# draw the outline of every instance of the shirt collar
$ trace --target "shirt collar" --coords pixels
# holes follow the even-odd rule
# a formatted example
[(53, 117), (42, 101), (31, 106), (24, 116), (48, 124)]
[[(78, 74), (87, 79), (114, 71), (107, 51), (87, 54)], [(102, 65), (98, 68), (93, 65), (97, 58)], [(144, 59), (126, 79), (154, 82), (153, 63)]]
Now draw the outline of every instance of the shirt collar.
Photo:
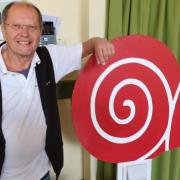
[(0, 76), (2, 76), (2, 75), (7, 73), (7, 69), (2, 56), (2, 49), (6, 47), (6, 44), (3, 44), (0, 48)]

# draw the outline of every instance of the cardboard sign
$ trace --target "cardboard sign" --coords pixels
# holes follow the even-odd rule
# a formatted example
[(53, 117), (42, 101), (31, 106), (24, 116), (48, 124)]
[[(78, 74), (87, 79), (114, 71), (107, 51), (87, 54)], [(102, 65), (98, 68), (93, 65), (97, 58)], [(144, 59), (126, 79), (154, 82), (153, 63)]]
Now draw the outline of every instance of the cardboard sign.
[(90, 59), (80, 74), (75, 85), (72, 101), (72, 110), (73, 122), (77, 136), (84, 147), (94, 156), (101, 160), (115, 163), (140, 160), (152, 158), (163, 152), (173, 148), (180, 147), (180, 139), (178, 135), (180, 128), (180, 100), (179, 96), (180, 90), (180, 74), (179, 67), (175, 58), (168, 48), (160, 42), (150, 37), (141, 35), (133, 35), (125, 37), (117, 38), (112, 41), (115, 46), (116, 54), (105, 66), (97, 65), (94, 54)]

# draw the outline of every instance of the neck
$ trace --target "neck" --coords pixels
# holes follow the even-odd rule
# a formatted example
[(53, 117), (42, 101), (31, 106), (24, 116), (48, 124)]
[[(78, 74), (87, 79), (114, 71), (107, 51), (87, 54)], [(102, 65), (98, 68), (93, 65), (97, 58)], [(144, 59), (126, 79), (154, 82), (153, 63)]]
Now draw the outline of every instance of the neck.
[(8, 48), (6, 48), (2, 50), (2, 56), (7, 69), (7, 70), (17, 72), (17, 71), (21, 71), (27, 69), (29, 67), (30, 67), (32, 60), (33, 57), (31, 56), (24, 56), (11, 53)]

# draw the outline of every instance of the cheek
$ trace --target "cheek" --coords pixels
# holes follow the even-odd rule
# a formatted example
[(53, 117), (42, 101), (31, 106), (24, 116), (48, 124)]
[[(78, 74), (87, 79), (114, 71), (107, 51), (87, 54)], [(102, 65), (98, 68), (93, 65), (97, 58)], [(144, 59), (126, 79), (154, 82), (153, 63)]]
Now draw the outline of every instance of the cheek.
[(6, 30), (3, 34), (3, 36), (5, 41), (9, 41), (13, 42), (13, 41), (16, 37), (17, 34), (16, 34), (12, 32), (6, 32)]
[(2, 30), (3, 37), (6, 42), (9, 38), (9, 36), (7, 32), (3, 32)]

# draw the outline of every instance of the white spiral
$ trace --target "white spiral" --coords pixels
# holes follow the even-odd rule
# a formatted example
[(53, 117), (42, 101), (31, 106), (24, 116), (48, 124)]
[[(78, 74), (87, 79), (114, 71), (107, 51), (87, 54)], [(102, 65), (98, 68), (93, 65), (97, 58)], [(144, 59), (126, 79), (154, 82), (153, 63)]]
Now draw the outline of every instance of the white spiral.
[[(139, 64), (144, 66), (148, 68), (159, 77), (160, 81), (161, 80), (166, 92), (168, 101), (169, 108), (170, 110), (169, 117), (167, 117), (168, 121), (167, 129), (164, 133), (159, 141), (147, 154), (142, 157), (143, 159), (147, 157), (158, 149), (163, 142), (167, 139), (169, 139), (168, 132), (171, 126), (174, 109), (173, 107), (175, 106), (177, 100), (173, 100), (172, 94), (168, 83), (167, 80), (162, 72), (156, 65), (149, 61), (141, 58), (127, 58), (125, 59), (119, 60), (112, 64), (100, 75), (95, 84), (91, 95), (90, 106), (90, 110), (92, 122), (96, 130), (100, 136), (109, 141), (113, 143), (122, 144), (131, 142), (135, 140), (141, 136), (146, 130), (151, 121), (153, 110), (153, 105), (151, 95), (148, 89), (143, 82), (140, 81), (136, 79), (126, 79), (116, 85), (113, 90), (110, 97), (109, 106), (109, 111), (112, 118), (118, 125), (122, 125), (127, 124), (132, 121), (134, 117), (136, 112), (136, 108), (135, 107), (134, 102), (128, 99), (124, 101), (123, 105), (125, 106), (129, 106), (130, 110), (130, 116), (125, 119), (119, 119), (116, 115), (114, 111), (114, 100), (116, 96), (116, 95), (121, 89), (123, 87), (127, 85), (131, 85), (132, 84), (138, 86), (145, 94), (147, 99), (148, 105), (148, 111), (145, 123), (141, 129), (133, 135), (132, 135), (128, 137), (116, 137), (109, 134), (102, 129), (99, 124), (96, 115), (96, 96), (98, 91), (101, 84), (109, 73), (114, 70), (114, 69), (127, 64)], [(178, 97), (179, 93), (179, 92), (176, 93)], [(167, 144), (169, 143), (168, 141)]]
[(116, 96), (116, 95), (120, 90), (123, 87), (127, 85), (135, 85), (142, 89), (145, 94), (147, 98), (148, 104), (148, 108), (149, 110), (147, 116), (146, 121), (144, 125), (138, 132), (133, 135), (123, 138), (118, 137), (114, 137), (110, 135), (106, 134), (103, 134), (107, 140), (108, 140), (115, 143), (128, 143), (133, 141), (137, 139), (145, 132), (148, 127), (148, 126), (150, 123), (152, 116), (153, 109), (152, 100), (150, 93), (146, 86), (141, 81), (134, 79), (127, 79), (125, 80), (124, 80), (114, 87), (114, 88), (110, 97), (109, 108), (110, 113), (112, 118), (117, 124), (121, 124), (122, 125), (130, 123), (133, 119), (135, 115), (135, 106), (133, 101), (129, 100), (125, 100), (123, 104), (125, 106), (129, 106), (131, 111), (130, 112), (130, 116), (125, 119), (121, 119), (117, 117), (114, 111), (114, 100)]

